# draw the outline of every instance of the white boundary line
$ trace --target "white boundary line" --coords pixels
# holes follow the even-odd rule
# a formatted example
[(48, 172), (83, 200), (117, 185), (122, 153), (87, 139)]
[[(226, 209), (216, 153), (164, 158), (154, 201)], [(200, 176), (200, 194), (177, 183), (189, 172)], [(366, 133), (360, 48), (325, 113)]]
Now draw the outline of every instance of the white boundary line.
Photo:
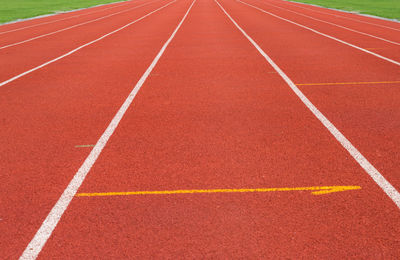
[(336, 139), (349, 153), (382, 190), (389, 196), (400, 210), (400, 194), (381, 174), (357, 149), (313, 104), (311, 102), (292, 81), (278, 66), (261, 48), (236, 22), (225, 10), (219, 3), (217, 0), (214, 0), (225, 14), (239, 30), (250, 42), (266, 60), (279, 74), (282, 78), (306, 106), (314, 115), (329, 131)]
[(36, 259), (38, 255), (49, 238), (70, 203), (92, 167), (110, 138), (114, 132), (125, 113), (133, 101), (133, 100), (161, 57), (188, 15), (196, 0), (194, 0), (180, 22), (166, 42), (164, 44), (159, 52), (145, 72), (139, 80), (104, 132), (89, 155), (76, 173), (71, 181), (61, 196), (44, 221), (32, 240), (26, 248), (20, 258), (20, 260)]
[[(291, 3), (291, 5), (308, 10), (321, 13), (327, 15), (329, 15), (355, 21), (358, 22), (372, 25), (376, 26), (393, 30), (400, 31), (400, 29), (395, 28), (388, 26), (378, 24), (365, 21), (340, 15), (328, 13), (310, 8), (299, 6), (298, 5), (305, 5), (317, 7), (324, 9), (333, 10), (346, 13), (353, 13), (348, 11), (338, 9), (330, 8), (316, 5), (303, 3), (295, 1), (289, 1), (283, 0), (284, 2)], [(399, 22), (396, 20), (388, 19), (380, 17), (369, 15), (368, 15), (357, 13), (357, 15), (360, 15), (368, 17), (377, 18), (388, 21), (397, 22)]]
[(148, 5), (157, 1), (159, 0), (155, 0), (140, 5), (129, 8), (125, 10), (119, 11), (115, 13), (112, 13), (108, 15), (84, 22), (68, 27), (58, 30), (48, 33), (34, 37), (29, 39), (14, 43), (3, 46), (0, 47), (0, 50), (14, 46), (15, 46), (28, 42), (38, 39), (55, 34), (64, 31), (77, 27), (87, 24), (97, 21), (116, 15), (130, 11), (146, 5)]
[[(122, 6), (124, 6), (132, 2), (132, 0), (124, 0), (122, 1), (100, 5), (77, 9), (51, 14), (43, 15), (35, 17), (23, 19), (18, 20), (2, 24), (0, 24), (0, 27), (4, 25), (13, 24), (20, 22), (22, 22), (42, 18), (54, 16), (61, 14), (71, 13), (76, 12), (82, 10), (89, 9), (102, 6), (109, 5), (114, 5), (103, 9), (90, 12), (71, 16), (64, 18), (36, 24), (22, 27), (5, 31), (1, 32), (0, 31), (0, 35), (12, 32), (30, 28), (38, 26), (52, 23), (69, 19), (73, 18), (87, 15), (107, 10), (115, 8)], [(116, 4), (120, 4), (121, 5), (116, 5)]]
[(400, 62), (398, 62), (389, 58), (383, 56), (373, 52), (357, 46), (353, 44), (344, 41), (337, 38), (318, 31), (316, 30), (303, 25), (284, 18), (279, 16), (253, 5), (247, 3), (240, 0), (236, 0), (236, 1), (249, 6), (258, 10), (265, 13), (277, 18), (293, 24), (323, 36), (336, 41), (367, 53), (394, 64), (398, 66), (400, 66)]
[(135, 23), (156, 12), (162, 9), (175, 2), (177, 0), (173, 0), (165, 5), (145, 15), (140, 18), (133, 21), (117, 29), (98, 38), (92, 41), (78, 47), (56, 58), (46, 62), (40, 65), (22, 73), (7, 80), (2, 82), (0, 82), (0, 87), (1, 87), (7, 84), (35, 71), (48, 65), (57, 61), (74, 53), (83, 48), (103, 39), (127, 27)]
[(269, 3), (269, 1), (266, 1), (256, 0), (264, 4), (266, 4), (274, 7), (277, 8), (300, 15), (314, 20), (332, 25), (340, 28), (354, 32), (360, 34), (370, 37), (387, 42), (392, 44), (399, 45), (400, 45), (400, 43), (399, 42), (395, 42), (381, 37), (376, 36), (363, 32), (353, 29), (343, 26), (313, 17), (302, 13), (298, 12), (282, 7)]

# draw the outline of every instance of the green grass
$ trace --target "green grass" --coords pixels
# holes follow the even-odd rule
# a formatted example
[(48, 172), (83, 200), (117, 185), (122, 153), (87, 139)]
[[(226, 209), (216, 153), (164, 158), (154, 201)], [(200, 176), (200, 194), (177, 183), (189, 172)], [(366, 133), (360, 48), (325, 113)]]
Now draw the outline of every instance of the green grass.
[(400, 0), (294, 0), (294, 1), (312, 4), (349, 11), (356, 11), (360, 13), (373, 15), (383, 17), (400, 20)]
[(41, 15), (54, 13), (60, 11), (65, 11), (97, 5), (102, 4), (116, 2), (121, 0), (0, 0), (0, 23), (3, 23), (20, 19), (33, 17)]

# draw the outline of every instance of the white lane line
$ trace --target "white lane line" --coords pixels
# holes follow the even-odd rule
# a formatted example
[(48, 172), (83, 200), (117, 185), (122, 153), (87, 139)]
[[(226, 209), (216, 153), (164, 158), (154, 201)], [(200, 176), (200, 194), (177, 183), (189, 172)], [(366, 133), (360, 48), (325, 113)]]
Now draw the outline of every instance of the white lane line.
[[(85, 13), (66, 17), (66, 18), (59, 19), (41, 23), (36, 24), (22, 27), (14, 29), (1, 32), (0, 31), (0, 35), (13, 32), (35, 27), (42, 25), (49, 24), (74, 18), (91, 14), (111, 9), (123, 6), (128, 4), (132, 2), (133, 1), (128, 1), (125, 3), (120, 2), (114, 3), (109, 4), (114, 6), (108, 7), (103, 9)], [(99, 6), (95, 6), (93, 7), (78, 9), (70, 12), (74, 12), (92, 8)], [(50, 16), (59, 15), (57, 14), (51, 14), (53, 15), (48, 15)], [(63, 12), (65, 13), (60, 13), (62, 14), (69, 13), (67, 12)], [(31, 18), (33, 19), (28, 19), (30, 20), (37, 19), (35, 18)], [(22, 22), (27, 20), (23, 20), (19, 22)], [(43, 18), (41, 17), (36, 17), (39, 18)], [(115, 5), (118, 4), (120, 5)], [(3, 24), (6, 25), (8, 24)]]
[(135, 86), (102, 135), (94, 147), (65, 190), (42, 224), (37, 232), (22, 254), (19, 260), (31, 260), (36, 258), (51, 235), (57, 224), (78, 190), (91, 168), (94, 164), (113, 133), (138, 92), (157, 63), (181, 26), (189, 13), (196, 0), (194, 0), (179, 23), (171, 35), (162, 47), (157, 55)]
[[(400, 29), (395, 28), (388, 26), (378, 24), (365, 21), (357, 19), (344, 16), (321, 11), (306, 7), (300, 6), (300, 4), (310, 6), (309, 4), (301, 3), (299, 2), (285, 1), (286, 3), (290, 3), (290, 5), (296, 6), (303, 9), (309, 10), (327, 15), (329, 15), (346, 19), (351, 20), (358, 22), (372, 25), (376, 26), (393, 30), (400, 31)], [(329, 8), (320, 7), (318, 6), (319, 8), (323, 9), (327, 9)], [(332, 10), (334, 9), (330, 9), (328, 10)], [(339, 10), (335, 10), (338, 11), (339, 13)], [(315, 4), (314, 6), (316, 6)]]
[(3, 49), (14, 46), (22, 44), (28, 42), (38, 39), (48, 36), (64, 31), (77, 27), (87, 24), (97, 21), (99, 21), (109, 17), (113, 16), (130, 11), (152, 3), (157, 1), (159, 0), (157, 0), (146, 3), (133, 7), (114, 13), (101, 17), (91, 20), (84, 22), (68, 27), (48, 33), (34, 37), (29, 39), (14, 43), (3, 46), (0, 47), (0, 50)]
[(344, 41), (337, 38), (318, 31), (316, 30), (303, 25), (284, 18), (279, 16), (253, 5), (247, 3), (240, 0), (236, 1), (239, 2), (243, 4), (251, 7), (277, 18), (293, 24), (315, 33), (323, 36), (336, 41), (367, 53), (394, 64), (398, 66), (400, 66), (400, 62), (391, 59), (378, 54), (360, 47), (350, 43)]
[(38, 66), (24, 72), (7, 80), (0, 83), (0, 87), (1, 87), (7, 84), (35, 71), (48, 65), (57, 61), (74, 53), (83, 48), (101, 40), (125, 28), (137, 22), (158, 11), (162, 9), (175, 2), (177, 0), (173, 0), (165, 5), (145, 15), (140, 18), (133, 21), (117, 29), (98, 38), (85, 44), (78, 47), (56, 58), (46, 62)]
[(400, 210), (400, 194), (382, 175), (357, 149), (329, 120), (325, 117), (297, 87), (293, 82), (278, 66), (261, 48), (236, 22), (225, 10), (219, 3), (217, 0), (214, 0), (225, 14), (239, 30), (251, 43), (267, 61), (279, 74), (292, 90), (315, 116), (329, 131), (336, 139), (349, 153), (382, 190), (390, 197)]
[(290, 12), (309, 18), (314, 20), (328, 24), (347, 30), (360, 34), (370, 37), (387, 42), (392, 44), (399, 45), (400, 45), (400, 43), (399, 42), (395, 42), (384, 38), (373, 35), (363, 32), (353, 29), (343, 26), (333, 23), (323, 20), (301, 13), (285, 8), (263, 1), (259, 0), (256, 1), (258, 1), (271, 6)]

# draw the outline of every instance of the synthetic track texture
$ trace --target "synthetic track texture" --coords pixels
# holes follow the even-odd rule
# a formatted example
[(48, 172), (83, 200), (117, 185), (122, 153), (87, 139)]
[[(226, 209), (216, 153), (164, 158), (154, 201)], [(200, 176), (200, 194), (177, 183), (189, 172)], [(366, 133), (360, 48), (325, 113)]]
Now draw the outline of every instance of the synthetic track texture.
[[(375, 27), (371, 28), (364, 28), (367, 26), (357, 26), (357, 23), (354, 23), (354, 21), (347, 21), (343, 19), (338, 21), (331, 18), (335, 17), (326, 17), (326, 15), (322, 15), (317, 13), (316, 14), (300, 8), (291, 8), (292, 6), (281, 4), (283, 2), (268, 1), (264, 1), (260, 0), (257, 2), (270, 6), (275, 7), (282, 10), (308, 18), (314, 21), (332, 25), (343, 29), (365, 35), (369, 35), (369, 37), (374, 37), (386, 40), (388, 42), (397, 43), (390, 39), (396, 36), (393, 33), (387, 36), (389, 39), (385, 39), (384, 37), (380, 36), (381, 32), (389, 31), (391, 30), (376, 30)], [(370, 30), (374, 28), (375, 30)]]
[[(5, 81), (22, 73), (63, 55), (77, 48), (103, 36), (106, 34), (118, 29), (165, 5), (172, 1), (159, 1), (150, 4), (113, 17), (112, 19), (105, 19), (92, 24), (88, 24), (84, 26), (75, 28), (72, 30), (66, 31), (60, 34), (56, 34), (49, 37), (43, 38), (24, 44), (0, 50), (0, 54), (4, 58), (0, 62), (4, 67), (0, 76), (0, 82)], [(86, 30), (92, 26), (95, 26), (96, 30)]]
[(358, 23), (372, 25), (377, 27), (389, 29), (391, 31), (395, 30), (400, 31), (400, 23), (395, 21), (391, 21), (386, 19), (377, 19), (373, 17), (369, 17), (364, 15), (360, 15), (353, 13), (340, 11), (340, 10), (329, 9), (321, 7), (305, 4), (298, 2), (292, 2), (283, 0), (277, 0), (277, 2), (282, 2), (296, 6), (305, 10), (310, 10), (317, 13), (323, 14), (327, 16), (333, 16), (341, 19), (350, 20)]
[[(283, 81), (225, 16), (213, 0), (197, 1), (189, 16), (141, 90), (88, 176), (79, 192), (116, 192), (150, 190), (293, 187), (336, 185), (360, 185), (361, 190), (314, 196), (308, 193), (196, 194), (131, 197), (83, 197), (74, 198), (39, 258), (113, 258), (184, 257), (188, 258), (269, 257), (337, 257), (396, 258), (400, 255), (398, 238), (400, 222), (398, 209), (297, 98)], [(20, 255), (91, 149), (77, 145), (95, 144), (121, 104), (184, 14), (191, 2), (181, 0), (135, 25), (43, 69), (1, 88), (0, 103), (5, 130), (1, 134), (2, 173), (6, 172), (0, 198), (7, 198), (0, 211), (7, 213), (0, 223), (6, 227), (0, 238), (1, 250), (6, 257), (15, 258)], [(397, 81), (399, 69), (374, 57), (303, 30), (231, 0), (225, 0), (220, 3), (296, 83)], [(313, 102), (398, 189), (398, 146), (399, 98), (398, 84), (378, 85), (300, 86), (302, 90)], [(73, 36), (76, 41), (86, 40), (86, 33), (104, 33), (111, 28), (93, 24)], [(127, 20), (115, 17), (112, 24), (119, 25)], [(54, 44), (53, 49), (72, 47)], [(60, 35), (59, 42), (71, 43)], [(327, 30), (316, 23), (316, 30)]]
[(12, 23), (4, 24), (0, 25), (0, 35), (3, 35), (15, 32), (25, 30), (32, 32), (31, 28), (38, 29), (42, 26), (57, 23), (64, 23), (64, 22), (68, 23), (68, 20), (97, 13), (100, 13), (104, 11), (121, 7), (135, 1), (126, 1), (124, 2), (101, 6), (97, 6), (89, 8), (63, 13), (48, 16), (38, 17), (31, 19), (21, 21)]
[[(364, 189), (354, 194), (350, 192), (317, 198), (304, 194), (263, 194), (197, 195), (145, 197), (75, 198), (43, 252), (43, 256), (53, 258), (63, 255), (78, 255), (93, 254), (88, 248), (97, 247), (96, 256), (115, 258), (134, 256), (139, 258), (151, 255), (157, 257), (259, 257), (267, 255), (273, 257), (315, 256), (328, 257), (334, 252), (335, 256), (368, 255), (396, 256), (395, 242), (384, 242), (396, 236), (398, 216), (374, 216), (373, 212), (397, 211), (393, 204), (330, 136), (281, 80), (263, 60), (255, 50), (230, 23), (212, 1), (203, 1), (195, 4), (190, 16), (147, 81), (81, 188), (80, 192), (105, 192), (110, 191), (192, 189), (199, 188), (305, 186), (326, 183), (359, 183)], [(59, 246), (66, 236), (72, 244)], [(98, 237), (113, 238), (114, 243), (110, 243)], [(369, 219), (370, 223), (360, 221), (360, 216)], [(374, 201), (380, 206), (377, 210)], [(86, 214), (88, 208), (92, 214)]]
[[(5, 182), (1, 183), (1, 198), (7, 198), (6, 202), (1, 204), (1, 212), (8, 212), (6, 217), (2, 217), (2, 225), (6, 226), (1, 235), (2, 254), (10, 258), (15, 258), (20, 255), (89, 152), (91, 148), (74, 148), (78, 145), (95, 143), (126, 97), (143, 72), (154, 57), (179, 20), (178, 16), (186, 6), (171, 6), (171, 12), (161, 11), (141, 21), (139, 26), (132, 26), (96, 44), (47, 67), (2, 87), (0, 91), (3, 130), (1, 136), (1, 152), (2, 156), (1, 169)], [(92, 27), (95, 32), (98, 27)], [(160, 3), (155, 9), (164, 3)], [(111, 58), (110, 50), (113, 54)]]
[[(270, 55), (295, 83), (363, 82), (396, 81), (400, 76), (400, 68), (395, 65), (306, 30), (268, 15), (250, 7), (243, 5), (245, 7), (254, 10), (251, 22), (248, 16), (242, 15), (238, 12), (236, 17), (243, 17), (241, 23), (248, 32), (259, 44)], [(400, 169), (396, 162), (400, 159), (398, 155), (398, 145), (399, 127), (398, 120), (391, 120), (400, 117), (398, 84), (371, 84), (369, 85), (301, 86), (301, 89), (310, 99), (343, 133), (378, 169), (385, 173), (385, 177), (396, 187), (400, 187), (400, 179), (397, 173)], [(270, 37), (284, 40), (282, 41), (271, 41)], [(256, 27), (256, 23), (271, 25)], [(278, 32), (273, 27), (282, 29)], [(260, 16), (260, 20), (253, 18)]]

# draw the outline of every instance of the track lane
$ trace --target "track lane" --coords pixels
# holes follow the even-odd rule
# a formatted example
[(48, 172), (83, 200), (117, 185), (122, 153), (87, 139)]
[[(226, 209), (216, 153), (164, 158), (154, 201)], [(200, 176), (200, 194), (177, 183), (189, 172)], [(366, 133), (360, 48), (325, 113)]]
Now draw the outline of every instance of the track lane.
[[(232, 15), (243, 27), (287, 74), (295, 83), (304, 84), (308, 83), (355, 82), (363, 82), (396, 81), (399, 75), (399, 69), (391, 65), (347, 47), (316, 35), (307, 34), (300, 28), (292, 27), (279, 20), (259, 12), (260, 16), (255, 12), (251, 12), (255, 19), (251, 20), (247, 16), (240, 13), (245, 10), (247, 6), (239, 7), (240, 3), (229, 1), (224, 1)], [(363, 84), (365, 85), (302, 86), (300, 87), (310, 99), (319, 109), (321, 105), (321, 112), (327, 116), (338, 128), (367, 158), (376, 168), (380, 169), (384, 176), (399, 190), (400, 180), (396, 173), (400, 170), (397, 162), (398, 133), (396, 132), (397, 122), (396, 118), (400, 118), (398, 100), (400, 93), (396, 84)], [(319, 89), (318, 94), (312, 91)], [(273, 28), (279, 27), (280, 31)], [(266, 25), (260, 27), (260, 23)], [(329, 103), (329, 109), (325, 108)]]
[(325, 115), (321, 113), (315, 105), (307, 98), (290, 78), (286, 74), (261, 48), (237, 23), (226, 11), (219, 3), (217, 0), (214, 0), (235, 26), (259, 52), (274, 69), (309, 110), (321, 123), (353, 158), (360, 166), (385, 193), (394, 203), (400, 210), (400, 194), (392, 184), (386, 180), (384, 176), (361, 154), (358, 150), (336, 127)]
[(39, 39), (30, 43), (31, 44), (17, 46), (0, 51), (0, 65), (4, 66), (0, 74), (0, 87), (4, 87), (10, 82), (15, 80), (41, 68), (41, 67), (70, 55), (83, 49), (89, 48), (106, 37), (112, 37), (129, 27), (135, 26), (136, 23), (150, 16), (175, 3), (174, 0), (164, 0), (166, 1), (153, 2), (148, 5), (130, 11), (119, 16), (115, 16), (106, 21), (104, 20), (70, 31), (66, 31), (60, 34), (52, 35), (52, 37)]
[[(308, 9), (306, 5), (296, 4), (292, 2), (277, 0), (279, 1), (265, 0), (261, 1), (267, 3), (269, 3), (283, 7), (293, 11), (300, 12), (307, 15), (338, 24), (344, 26), (359, 30), (368, 33), (390, 39), (393, 37), (393, 33), (397, 35), (399, 31), (388, 28), (376, 26), (375, 24), (363, 23), (356, 20), (346, 19), (336, 16), (327, 14), (322, 11), (328, 9), (320, 9), (321, 11), (317, 12), (318, 11)], [(376, 20), (382, 20), (380, 19), (373, 19)]]
[(108, 10), (120, 7), (136, 1), (132, 0), (127, 0), (129, 1), (118, 2), (97, 6), (80, 9), (73, 11), (40, 17), (13, 22), (10, 23), (0, 24), (0, 35), (2, 35), (18, 31), (29, 29), (36, 27), (70, 19), (83, 16)]
[[(275, 7), (281, 9), (279, 13), (294, 21), (298, 21), (303, 24), (315, 29), (320, 30), (336, 37), (357, 45), (386, 57), (391, 57), (392, 59), (399, 60), (400, 54), (400, 48), (399, 44), (400, 40), (400, 31), (388, 30), (373, 26), (369, 26), (365, 24), (361, 24), (350, 20), (341, 20), (333, 16), (328, 16), (298, 8), (294, 8), (290, 5), (281, 4), (285, 1), (255, 0), (257, 1), (252, 1), (255, 5), (267, 10)], [(344, 25), (344, 28), (339, 27)], [(281, 11), (286, 10), (286, 12)]]
[[(364, 35), (356, 35), (349, 31), (337, 30), (341, 29), (327, 24), (320, 24), (320, 26), (315, 26), (314, 22), (308, 26), (306, 25), (308, 20), (301, 16), (300, 22), (296, 22), (298, 17), (294, 16), (294, 21), (292, 18), (288, 20), (285, 16), (285, 11), (280, 10), (280, 12), (276, 12), (269, 10), (272, 8), (264, 9), (258, 6), (245, 1), (238, 0), (239, 3), (243, 4), (258, 10), (262, 12), (273, 17), (292, 24), (301, 28), (338, 42), (368, 54), (387, 61), (392, 63), (400, 67), (399, 55), (397, 50), (400, 50), (400, 47), (396, 45), (394, 46), (387, 46), (387, 43), (378, 40)], [(376, 50), (380, 50), (385, 49), (389, 52), (389, 56), (383, 56), (377, 53)], [(375, 46), (374, 48), (362, 47), (363, 46)], [(339, 37), (335, 36), (339, 33)], [(350, 41), (346, 40), (350, 38)], [(353, 44), (354, 41), (357, 44)]]
[(2, 36), (0, 34), (0, 50), (21, 44), (21, 42), (30, 41), (37, 38), (39, 39), (48, 36), (78, 27), (83, 25), (88, 24), (117, 15), (142, 6), (150, 3), (153, 1), (136, 1), (133, 3), (127, 4), (121, 7), (96, 13), (90, 15), (86, 15), (83, 17), (79, 17), (72, 20), (68, 20), (60, 22), (56, 24), (48, 24), (44, 25), (39, 28), (35, 28), (30, 30), (18, 31)]
[[(398, 81), (398, 66), (364, 52), (311, 31), (263, 12), (262, 11), (236, 1), (230, 1), (228, 6), (235, 6), (234, 15), (239, 14), (239, 10), (251, 9), (258, 21), (248, 22), (248, 17), (244, 16), (239, 16), (245, 23), (243, 25), (250, 36), (257, 35), (255, 39), (259, 41), (261, 46), (270, 53), (273, 60), (279, 59), (278, 65), (282, 64), (284, 68), (295, 83), (313, 83), (336, 82), (363, 82)], [(265, 32), (268, 32), (269, 38), (277, 40), (267, 42)], [(256, 29), (257, 22), (263, 25)], [(364, 66), (369, 63), (374, 66)]]
[(365, 15), (360, 15), (355, 13), (345, 12), (338, 10), (331, 9), (317, 6), (310, 5), (298, 2), (284, 1), (289, 4), (293, 5), (306, 10), (312, 10), (312, 11), (326, 15), (333, 16), (340, 19), (353, 21), (361, 24), (373, 26), (389, 31), (400, 31), (400, 24), (397, 22), (379, 18), (369, 17)]
[(391, 43), (399, 46), (400, 36), (400, 32), (392, 31), (384, 31), (382, 36), (382, 30), (378, 30), (374, 27), (362, 26), (357, 25), (357, 23), (345, 21), (346, 22), (341, 21), (334, 17), (327, 17), (323, 15), (316, 15), (306, 10), (299, 8), (290, 8), (291, 6), (284, 5), (281, 0), (278, 4), (276, 1), (264, 0), (258, 0), (258, 2), (263, 4), (264, 6), (268, 6), (281, 9), (296, 15), (299, 16), (306, 17), (311, 20), (313, 20), (315, 24), (322, 23), (329, 24), (335, 26), (344, 30), (351, 31), (354, 33), (363, 35)]
[[(198, 1), (186, 22), (150, 76), (84, 182), (80, 192), (92, 192), (213, 188), (269, 187), (305, 186), (325, 183), (346, 184), (356, 182), (363, 187), (361, 191), (335, 194), (331, 196), (312, 197), (308, 194), (246, 194), (75, 198), (42, 253), (41, 258), (51, 258), (87, 255), (110, 258), (182, 257), (186, 258), (271, 257), (333, 257), (365, 256), (389, 257), (398, 255), (398, 219), (397, 208), (301, 103), (282, 80), (230, 22), (212, 1)], [(240, 11), (254, 19), (252, 12)]]
[[(90, 151), (90, 147), (77, 148), (74, 146), (90, 144), (96, 141), (132, 87), (132, 82), (137, 81), (165, 40), (170, 35), (182, 13), (187, 7), (185, 3), (178, 3), (170, 6), (169, 12), (160, 12), (149, 19), (145, 19), (139, 24), (100, 42), (96, 45), (35, 73), (10, 84), (9, 88), (0, 88), (1, 120), (4, 129), (0, 135), (1, 157), (0, 170), (2, 178), (0, 198), (6, 198), (0, 205), (2, 231), (0, 237), (0, 249), (3, 257), (15, 259), (20, 255), (72, 177), (76, 170)], [(114, 55), (110, 58), (109, 53), (112, 49)]]

